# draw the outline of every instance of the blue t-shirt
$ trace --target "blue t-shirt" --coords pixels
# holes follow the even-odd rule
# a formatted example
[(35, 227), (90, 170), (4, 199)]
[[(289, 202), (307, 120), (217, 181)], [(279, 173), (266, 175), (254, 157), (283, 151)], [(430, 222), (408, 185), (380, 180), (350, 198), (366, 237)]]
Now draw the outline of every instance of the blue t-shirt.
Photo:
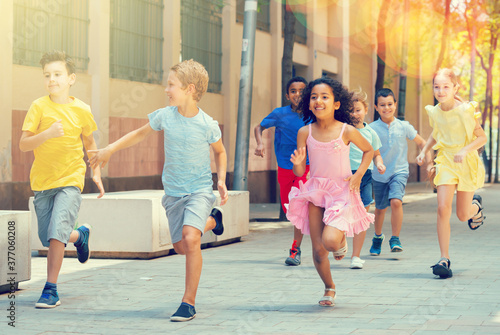
[[(292, 170), (293, 164), (290, 160), (291, 155), (297, 147), (297, 134), (299, 129), (305, 125), (303, 120), (300, 115), (292, 110), (290, 105), (287, 106), (276, 108), (267, 116), (263, 120), (260, 124), (264, 129), (275, 127), (275, 132), (274, 147), (278, 165), (280, 168)], [(306, 163), (309, 164), (308, 157)]]
[[(377, 134), (367, 123), (363, 123), (365, 127), (358, 130), (361, 134), (372, 146), (374, 151), (378, 150), (381, 146), (381, 142)], [(357, 170), (361, 164), (363, 153), (354, 143), (350, 143), (350, 160), (351, 170)], [(374, 163), (372, 159), (368, 168), (369, 170), (373, 170)]]
[(409, 174), (409, 167), (407, 155), (408, 149), (407, 139), (412, 140), (416, 137), (417, 132), (413, 126), (407, 121), (402, 121), (396, 118), (389, 125), (379, 119), (370, 124), (370, 127), (376, 132), (380, 139), (382, 146), (379, 150), (382, 158), (386, 167), (386, 172), (382, 175), (375, 169), (372, 176), (375, 181), (386, 183), (394, 175), (398, 173), (404, 173)]
[(218, 141), (221, 137), (221, 132), (217, 121), (199, 109), (199, 113), (193, 117), (189, 118), (182, 116), (174, 105), (159, 109), (148, 115), (151, 128), (157, 131), (164, 130), (164, 145), (165, 159), (162, 176), (162, 180), (165, 192), (168, 196), (180, 197), (197, 192), (212, 192), (213, 188), (212, 174), (210, 164), (210, 144)]

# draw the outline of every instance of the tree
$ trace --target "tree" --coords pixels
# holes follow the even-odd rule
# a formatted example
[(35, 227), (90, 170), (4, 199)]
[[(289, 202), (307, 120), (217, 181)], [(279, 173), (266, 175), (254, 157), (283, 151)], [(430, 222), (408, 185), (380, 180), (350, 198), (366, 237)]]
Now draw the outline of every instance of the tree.
[(295, 23), (296, 19), (292, 9), (289, 4), (283, 3), (284, 19), (284, 42), (282, 62), (282, 97), (281, 101), (283, 106), (287, 104), (286, 94), (285, 90), (287, 82), (292, 78), (293, 70), (293, 53), (295, 34)]
[(444, 57), (446, 50), (447, 43), (449, 36), (449, 29), (450, 19), (451, 9), (450, 11), (451, 0), (445, 0), (445, 16), (444, 20), (442, 36), (441, 40), (440, 53), (439, 53), (436, 65), (436, 71), (440, 68), (444, 59)]

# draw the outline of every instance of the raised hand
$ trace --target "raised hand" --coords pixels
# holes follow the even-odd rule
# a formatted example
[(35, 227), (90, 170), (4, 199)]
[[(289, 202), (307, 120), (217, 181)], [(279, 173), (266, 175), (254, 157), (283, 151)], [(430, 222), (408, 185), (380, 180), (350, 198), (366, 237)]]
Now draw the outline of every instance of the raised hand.
[[(103, 149), (92, 150), (88, 150), (89, 158), (88, 162), (93, 169), (97, 168), (100, 165), (104, 168), (108, 162), (112, 154), (110, 150), (107, 147)], [(91, 155), (89, 154), (94, 154), (90, 157)]]
[(228, 191), (224, 181), (218, 181), (217, 185), (221, 200), (220, 206), (222, 206), (227, 202), (228, 198)]
[(265, 149), (263, 144), (258, 144), (256, 148), (254, 154), (257, 156), (264, 157), (265, 153)]
[(301, 164), (304, 159), (306, 159), (307, 153), (306, 149), (307, 148), (303, 147), (295, 150), (294, 149), (294, 153), (292, 153), (290, 160), (294, 165), (298, 165)]
[(64, 132), (62, 122), (62, 120), (59, 120), (55, 122), (46, 130), (46, 132), (50, 139), (51, 138), (55, 138), (64, 136)]

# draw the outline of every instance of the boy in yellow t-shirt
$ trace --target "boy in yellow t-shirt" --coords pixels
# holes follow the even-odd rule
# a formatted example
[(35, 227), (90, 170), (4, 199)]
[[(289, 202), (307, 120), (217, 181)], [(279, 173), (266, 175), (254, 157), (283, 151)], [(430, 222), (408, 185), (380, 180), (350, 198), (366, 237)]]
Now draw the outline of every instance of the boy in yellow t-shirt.
[[(47, 256), (47, 280), (41, 296), (35, 306), (39, 308), (52, 308), (60, 305), (57, 289), (57, 281), (63, 260), (65, 246), (70, 241), (76, 246), (79, 261), (84, 264), (90, 257), (89, 243), (90, 225), (83, 225), (77, 229), (73, 230), (81, 202), (81, 191), (83, 190), (86, 167), (83, 150), (82, 139), (86, 150), (97, 149), (92, 132), (98, 130), (88, 105), (69, 95), (69, 90), (76, 80), (75, 67), (73, 62), (64, 52), (54, 51), (44, 55), (40, 61), (43, 71), (45, 87), (49, 94), (33, 102), (26, 116), (22, 129), (22, 134), (19, 146), (22, 152), (34, 150), (35, 159), (30, 174), (31, 187), (34, 192), (34, 205), (38, 223), (38, 234), (43, 245), (49, 248)], [(100, 192), (98, 199), (105, 194), (101, 179), (100, 168), (96, 166), (93, 170), (93, 179)]]

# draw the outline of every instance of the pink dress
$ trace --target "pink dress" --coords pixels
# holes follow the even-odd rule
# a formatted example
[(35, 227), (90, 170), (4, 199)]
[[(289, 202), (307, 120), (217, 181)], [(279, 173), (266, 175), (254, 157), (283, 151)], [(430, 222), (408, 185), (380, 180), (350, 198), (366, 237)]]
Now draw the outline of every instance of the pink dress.
[(311, 134), (311, 125), (309, 125), (309, 134), (306, 142), (310, 164), (310, 178), (306, 183), (300, 182), (298, 187), (293, 187), (289, 195), (289, 204), (287, 204), (287, 218), (299, 229), (305, 234), (310, 234), (308, 211), (309, 202), (319, 207), (325, 208), (323, 223), (345, 232), (350, 237), (368, 229), (370, 224), (374, 222), (374, 215), (366, 212), (359, 194), (349, 191), (349, 182), (344, 179), (352, 175), (349, 156), (349, 146), (344, 143), (342, 137), (346, 124), (344, 124), (339, 137), (329, 142), (320, 142), (314, 139)]

